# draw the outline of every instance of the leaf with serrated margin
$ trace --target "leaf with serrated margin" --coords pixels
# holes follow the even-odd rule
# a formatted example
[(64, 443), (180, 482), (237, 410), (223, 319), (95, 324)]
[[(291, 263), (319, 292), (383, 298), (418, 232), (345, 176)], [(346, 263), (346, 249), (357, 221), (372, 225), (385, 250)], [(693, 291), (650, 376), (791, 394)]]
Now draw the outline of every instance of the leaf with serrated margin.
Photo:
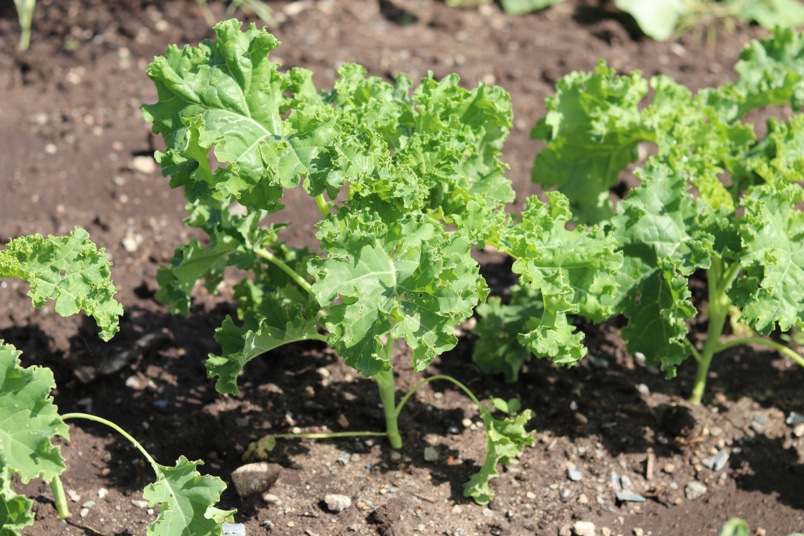
[(19, 475), (24, 484), (39, 476), (46, 481), (62, 473), (65, 465), (58, 446), (52, 445), (51, 440), (54, 436), (69, 437), (69, 429), (58, 414), (57, 408), (53, 403), (50, 392), (56, 387), (52, 372), (47, 368), (35, 366), (23, 368), (18, 359), (21, 352), (0, 340), (0, 468), (8, 468)]
[[(197, 47), (169, 47), (165, 56), (156, 58), (148, 67), (147, 74), (156, 84), (159, 100), (156, 104), (143, 106), (143, 115), (153, 126), (154, 133), (162, 134), (166, 142), (166, 152), (157, 156), (172, 177), (171, 186), (185, 186), (185, 193), (191, 201), (233, 196), (250, 208), (265, 208), (276, 203), (284, 188), (296, 186), (306, 174), (316, 173), (318, 159), (327, 153), (336, 134), (332, 109), (321, 100), (309, 78), (296, 72), (280, 73), (268, 55), (279, 43), (271, 34), (253, 25), (241, 32), (239, 20), (229, 20), (215, 25), (216, 41), (205, 40)], [(221, 166), (213, 171), (213, 165), (207, 158), (211, 149)], [(289, 103), (303, 101), (306, 105), (287, 114)]]
[(449, 224), (461, 219), (459, 227), (475, 240), (483, 241), (490, 227), (481, 224), (482, 218), (463, 218), (468, 205), (474, 214), (490, 214), (515, 198), (510, 183), (504, 179), (504, 165), (499, 161), (500, 147), (510, 131), (512, 115), (509, 95), (500, 88), (481, 85), (471, 90), (461, 88), (456, 74), (437, 81), (429, 74), (410, 95), (411, 80), (402, 74), (393, 86), (376, 77), (365, 77), (365, 68), (352, 64), (341, 65), (334, 90), (324, 98), (333, 101), (343, 133), (335, 149), (338, 158), (331, 163), (344, 182), (348, 180), (351, 198), (369, 197), (368, 204), (375, 195), (384, 201), (404, 205), (407, 210), (427, 211)]
[(546, 187), (556, 186), (575, 203), (573, 209), (576, 221), (584, 223), (595, 223), (611, 218), (612, 212), (608, 190), (616, 184), (620, 172), (629, 164), (636, 160), (638, 143), (644, 140), (654, 140), (654, 132), (642, 125), (639, 104), (648, 92), (648, 83), (639, 72), (619, 77), (601, 61), (593, 73), (574, 72), (559, 80), (556, 85), (556, 94), (546, 100), (548, 112), (531, 131), (531, 138), (547, 141), (548, 145), (537, 154), (532, 171), (532, 180)]
[(651, 160), (644, 170), (638, 172), (642, 182), (618, 207), (618, 214), (613, 220), (614, 232), (622, 246), (625, 261), (620, 277), (619, 310), (628, 318), (628, 325), (622, 330), (629, 352), (642, 352), (651, 364), (660, 364), (669, 377), (675, 376), (675, 367), (692, 353), (687, 337), (688, 330), (685, 321), (695, 316), (697, 311), (691, 302), (687, 279), (696, 269), (709, 267), (714, 238), (702, 231), (692, 236), (691, 230), (698, 228), (698, 208), (706, 208), (704, 203), (696, 204), (695, 199), (687, 193), (689, 186), (683, 174)]
[(313, 291), (320, 306), (330, 310), (325, 326), (330, 333), (330, 343), (349, 364), (368, 377), (391, 366), (384, 351), (385, 337), (404, 338), (413, 351), (413, 367), (421, 371), (439, 354), (455, 346), (457, 341), (452, 328), (471, 315), (474, 307), (488, 293), (477, 264), (471, 257), (471, 246), (461, 235), (443, 231), (441, 224), (424, 215), (384, 212), (382, 216), (369, 210), (355, 211), (345, 209), (324, 224), (318, 234), (327, 253), (326, 259), (313, 259), (309, 272), (314, 275)]
[(6, 466), (0, 469), (0, 536), (17, 536), (21, 534), (21, 530), (25, 527), (33, 525), (35, 519), (31, 510), (33, 502), (23, 495), (18, 494), (14, 489), (12, 483), (12, 469)]
[(526, 326), (531, 319), (542, 317), (544, 312), (543, 303), (540, 293), (528, 287), (522, 288), (515, 284), (510, 288), (511, 294), (510, 301), (505, 304), (496, 296), (479, 305), (476, 310), (480, 318), (472, 331), (477, 337), (474, 347), (472, 359), (487, 374), (504, 374), (505, 381), (511, 383), (517, 381), (522, 364), (530, 359), (530, 350), (518, 341), (519, 334), (529, 331)]
[(533, 417), (532, 411), (527, 409), (515, 415), (510, 415), (497, 420), (492, 414), (490, 407), (496, 401), (492, 400), (490, 404), (481, 408), (480, 414), (485, 426), (486, 434), (486, 452), (483, 464), (479, 472), (472, 475), (464, 487), (464, 496), (473, 498), (479, 505), (486, 505), (494, 496), (489, 481), (499, 475), (497, 465), (506, 465), (519, 454), (524, 446), (532, 445), (534, 441), (534, 432), (526, 431), (525, 426)]
[(583, 357), (587, 351), (581, 344), (582, 336), (567, 318), (567, 314), (579, 314), (599, 322), (613, 313), (615, 289), (614, 275), (623, 262), (614, 240), (598, 227), (567, 229), (567, 224), (571, 216), (566, 197), (556, 192), (549, 192), (549, 206), (534, 197), (527, 201), (526, 209), (517, 223), (501, 232), (500, 249), (516, 258), (511, 270), (521, 275), (520, 284), (540, 292), (543, 303), (543, 315), (539, 318), (533, 318), (526, 324), (526, 331), (520, 334), (520, 341), (527, 346), (539, 357), (547, 357), (556, 363), (573, 364)]
[(804, 103), (804, 35), (790, 28), (776, 28), (768, 39), (751, 41), (742, 52), (734, 68), (740, 77), (736, 82), (713, 89), (702, 91), (708, 103), (715, 108), (724, 120), (731, 122), (741, 118), (751, 110), (768, 106), (790, 105), (794, 111), (798, 111)]
[(262, 354), (280, 346), (294, 342), (313, 339), (324, 339), (318, 333), (318, 323), (314, 314), (310, 314), (302, 305), (291, 303), (283, 303), (274, 296), (270, 295), (263, 297), (259, 304), (245, 311), (243, 325), (236, 325), (231, 317), (227, 317), (215, 333), (215, 338), (222, 348), (222, 355), (210, 355), (206, 363), (207, 374), (210, 378), (217, 377), (216, 390), (221, 393), (236, 395), (240, 392), (236, 384), (238, 376), (248, 362)]
[(212, 239), (206, 246), (194, 239), (176, 249), (169, 266), (160, 267), (157, 273), (157, 281), (160, 287), (155, 297), (167, 305), (172, 313), (189, 314), (192, 290), (199, 279), (203, 279), (208, 292), (214, 292), (223, 277), (225, 267), (235, 265), (244, 270), (254, 269), (257, 257), (254, 250), (265, 242), (270, 243), (276, 241), (276, 235), (281, 226), (260, 227), (259, 223), (268, 213), (264, 211), (253, 211), (241, 216), (232, 213), (230, 202), (211, 202), (205, 205), (198, 204), (190, 207), (191, 213), (185, 221), (187, 225), (201, 229)]
[(174, 467), (158, 466), (158, 474), (157, 481), (147, 486), (142, 495), (149, 503), (150, 507), (161, 506), (160, 513), (147, 529), (147, 536), (219, 536), (222, 531), (222, 523), (230, 519), (234, 511), (223, 511), (213, 506), (219, 501), (221, 492), (226, 488), (225, 483), (217, 477), (203, 476), (195, 469), (203, 462), (197, 461), (189, 461), (182, 455)]
[(84, 229), (76, 228), (66, 237), (50, 236), (46, 239), (37, 234), (12, 239), (0, 253), (0, 277), (16, 277), (30, 284), (28, 295), (35, 307), (41, 307), (49, 300), (55, 300), (54, 311), (63, 316), (69, 316), (84, 311), (94, 318), (101, 330), (100, 337), (108, 341), (118, 332), (118, 318), (123, 314), (123, 308), (114, 298), (116, 289), (110, 278), (110, 263), (103, 248), (98, 249)]
[(788, 123), (782, 122), (775, 118), (770, 118), (767, 122), (767, 133), (764, 139), (749, 151), (744, 161), (745, 167), (760, 177), (764, 182), (771, 183), (781, 180), (792, 182), (800, 181), (804, 174), (804, 115), (798, 114), (792, 117)]
[(741, 200), (746, 212), (738, 224), (743, 247), (739, 260), (745, 275), (734, 284), (728, 296), (742, 308), (741, 320), (763, 335), (768, 335), (777, 325), (783, 332), (801, 323), (804, 313), (804, 213), (795, 205), (804, 201), (804, 189), (797, 184), (780, 183), (755, 187)]

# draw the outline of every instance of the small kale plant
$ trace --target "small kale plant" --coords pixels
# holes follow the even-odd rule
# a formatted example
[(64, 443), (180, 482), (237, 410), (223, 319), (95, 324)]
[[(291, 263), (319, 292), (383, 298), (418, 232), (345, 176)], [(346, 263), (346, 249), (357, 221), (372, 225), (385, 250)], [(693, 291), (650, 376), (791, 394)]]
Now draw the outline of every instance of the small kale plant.
[[(788, 121), (769, 118), (765, 137), (758, 139), (752, 125), (743, 121), (749, 111), (768, 106), (786, 106), (796, 113), (804, 101), (804, 36), (789, 30), (777, 30), (769, 39), (751, 42), (734, 68), (740, 76), (736, 82), (694, 93), (665, 76), (654, 76), (649, 82), (638, 73), (618, 75), (601, 62), (593, 73), (573, 72), (558, 82), (556, 95), (547, 99), (548, 112), (532, 131), (532, 137), (548, 142), (536, 158), (531, 177), (546, 187), (555, 186), (569, 198), (573, 223), (590, 225), (615, 243), (624, 263), (615, 276), (603, 274), (601, 288), (585, 287), (609, 307), (595, 317), (581, 300), (570, 300), (579, 314), (595, 321), (622, 314), (628, 322), (622, 332), (629, 351), (645, 355), (648, 364), (660, 366), (669, 378), (675, 375), (677, 366), (691, 356), (697, 361), (697, 373), (690, 401), (701, 402), (713, 356), (738, 344), (754, 343), (770, 346), (804, 366), (804, 357), (768, 336), (800, 327), (804, 316), (804, 189), (800, 186), (804, 162), (804, 116), (795, 113)], [(496, 306), (480, 311), (485, 321), (477, 329), (487, 339), (482, 347), (495, 347), (504, 332), (528, 348), (493, 361), (489, 368), (503, 369), (512, 380), (529, 350), (540, 356), (581, 357), (586, 350), (574, 345), (554, 355), (527, 344), (525, 325), (532, 320), (533, 307), (526, 290), (514, 296), (509, 310)], [(626, 167), (636, 161), (639, 143), (653, 143), (657, 151), (634, 171), (642, 182), (615, 206), (609, 193)], [(696, 272), (705, 274), (709, 293), (699, 312), (691, 299), (690, 280)], [(755, 334), (720, 341), (729, 318), (747, 326)], [(695, 346), (689, 323), (700, 316), (709, 323), (702, 349)], [(482, 364), (487, 355), (476, 358)]]
[[(196, 469), (201, 462), (188, 460), (182, 456), (174, 467), (159, 465), (139, 442), (113, 422), (94, 415), (83, 413), (59, 414), (50, 393), (56, 387), (51, 369), (38, 366), (22, 367), (19, 358), (21, 352), (0, 339), (0, 526), (4, 535), (20, 535), (23, 528), (34, 524), (33, 502), (15, 490), (13, 476), (25, 483), (38, 477), (50, 483), (58, 515), (63, 519), (71, 517), (60, 475), (67, 469), (59, 447), (52, 442), (56, 436), (69, 440), (68, 419), (83, 419), (101, 423), (114, 429), (135, 446), (148, 461), (156, 474), (157, 480), (145, 488), (143, 495), (152, 507), (160, 505), (160, 513), (148, 528), (148, 534), (156, 536), (195, 535), (221, 535), (222, 523), (234, 513), (213, 508), (225, 486), (219, 478), (200, 475)], [(69, 236), (44, 238), (39, 234), (12, 239), (0, 253), (0, 278), (18, 278), (30, 284), (29, 295), (35, 307), (42, 307), (51, 299), (56, 313), (66, 317), (83, 311), (93, 317), (101, 329), (100, 338), (108, 341), (118, 330), (118, 319), (124, 310), (114, 298), (116, 290), (110, 279), (110, 265), (103, 249), (98, 249), (83, 229), (76, 229)]]
[[(359, 64), (342, 64), (332, 90), (317, 91), (310, 71), (296, 67), (283, 72), (268, 56), (279, 43), (270, 33), (252, 26), (243, 31), (233, 19), (214, 26), (216, 40), (205, 40), (197, 47), (170, 47), (165, 56), (156, 58), (146, 71), (157, 87), (159, 102), (143, 106), (144, 116), (165, 139), (166, 150), (156, 155), (172, 187), (182, 187), (189, 203), (186, 224), (204, 231), (210, 239), (204, 244), (194, 240), (178, 248), (169, 266), (158, 271), (159, 297), (172, 311), (189, 314), (193, 286), (201, 279), (212, 292), (221, 281), (229, 265), (249, 274), (234, 286), (238, 318), (227, 318), (215, 334), (222, 353), (209, 356), (206, 366), (220, 393), (238, 394), (237, 379), (249, 361), (281, 345), (304, 340), (321, 341), (337, 351), (347, 365), (376, 380), (385, 415), (385, 435), (394, 449), (403, 445), (397, 417), (412, 393), (425, 383), (439, 378), (453, 382), (477, 404), (487, 435), (487, 455), (480, 471), (473, 475), (463, 491), (481, 504), (491, 500), (490, 479), (534, 437), (524, 428), (532, 412), (520, 409), (518, 402), (493, 399), (484, 405), (457, 379), (440, 375), (426, 378), (396, 403), (392, 355), (398, 340), (407, 343), (415, 371), (422, 371), (437, 357), (458, 344), (454, 330), (490, 292), (472, 255), (472, 247), (497, 244), (516, 234), (503, 207), (515, 198), (498, 154), (513, 121), (509, 97), (502, 89), (481, 85), (472, 91), (460, 88), (456, 74), (437, 82), (430, 74), (414, 89), (410, 78), (401, 74), (393, 84), (368, 76)], [(289, 245), (282, 240), (284, 224), (266, 223), (267, 216), (283, 217), (283, 198), (293, 190), (314, 200), (320, 213), (314, 250)], [(250, 447), (252, 455), (270, 448), (277, 436), (270, 436)], [(495, 418), (495, 409), (507, 415)]]

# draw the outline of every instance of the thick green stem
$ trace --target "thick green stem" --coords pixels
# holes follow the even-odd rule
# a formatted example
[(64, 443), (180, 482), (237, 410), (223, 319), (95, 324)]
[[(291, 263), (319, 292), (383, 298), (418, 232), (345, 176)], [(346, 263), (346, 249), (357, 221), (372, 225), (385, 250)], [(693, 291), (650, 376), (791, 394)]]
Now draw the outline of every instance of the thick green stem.
[(723, 261), (715, 255), (710, 268), (707, 273), (708, 281), (708, 305), (707, 310), (709, 321), (705, 346), (697, 359), (698, 365), (694, 386), (689, 401), (696, 404), (701, 402), (705, 390), (707, 377), (713, 356), (718, 351), (720, 346), (719, 341), (726, 323), (731, 302), (726, 293), (739, 270), (739, 263), (724, 269)]
[(58, 475), (51, 479), (50, 486), (53, 493), (53, 496), (58, 518), (61, 519), (66, 519), (72, 516), (69, 510), (65, 493), (63, 483)]
[(402, 441), (398, 426), (398, 415), (396, 411), (395, 398), (395, 386), (394, 382), (393, 371), (389, 369), (381, 371), (375, 376), (378, 387), (386, 422), (386, 432), (389, 442), (393, 448), (398, 449), (402, 447)]
[(321, 214), (322, 218), (325, 218), (331, 215), (331, 213), (329, 205), (324, 198), (322, 193), (314, 197), (314, 199), (318, 207)]

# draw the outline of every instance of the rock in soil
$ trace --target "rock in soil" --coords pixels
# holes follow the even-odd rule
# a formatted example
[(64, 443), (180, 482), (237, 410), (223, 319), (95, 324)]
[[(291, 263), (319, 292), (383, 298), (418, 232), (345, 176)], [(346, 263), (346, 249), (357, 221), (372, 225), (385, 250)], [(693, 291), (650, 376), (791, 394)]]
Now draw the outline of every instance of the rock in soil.
[(352, 503), (350, 498), (347, 496), (339, 494), (328, 494), (324, 497), (324, 501), (329, 511), (334, 513), (338, 513), (350, 507)]
[(265, 462), (258, 462), (241, 466), (231, 473), (232, 480), (239, 496), (244, 497), (258, 493), (262, 493), (270, 489), (274, 484), (278, 478), (281, 471), (281, 466), (277, 464)]

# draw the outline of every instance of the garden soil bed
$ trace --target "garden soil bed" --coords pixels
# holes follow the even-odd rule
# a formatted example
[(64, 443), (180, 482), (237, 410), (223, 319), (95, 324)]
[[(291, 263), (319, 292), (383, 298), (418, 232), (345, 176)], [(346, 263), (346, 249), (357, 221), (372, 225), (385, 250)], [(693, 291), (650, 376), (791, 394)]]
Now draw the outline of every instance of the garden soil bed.
[[(496, 498), (484, 508), (462, 498), (462, 484), (483, 459), (484, 440), (476, 410), (453, 386), (433, 383), (420, 390), (401, 416), (404, 447), (396, 453), (382, 440), (281, 441), (271, 460), (283, 468), (268, 497), (239, 498), (231, 485), (231, 472), (240, 465), (245, 447), (265, 433), (301, 430), (381, 430), (383, 420), (375, 387), (318, 344), (291, 345), (254, 361), (244, 372), (239, 397), (218, 396), (203, 370), (204, 357), (217, 350), (212, 331), (233, 309), (226, 284), (217, 297), (200, 293), (189, 319), (171, 315), (154, 299), (156, 270), (185, 238), (183, 196), (147, 165), (158, 143), (140, 116), (139, 106), (157, 98), (143, 67), (171, 43), (196, 43), (212, 34), (194, 1), (96, 0), (40, 0), (36, 8), (31, 49), (23, 54), (15, 49), (19, 34), (12, 1), (0, 2), (0, 242), (28, 233), (63, 234), (80, 225), (109, 253), (125, 314), (118, 337), (102, 344), (91, 321), (59, 318), (48, 308), (32, 310), (23, 283), (0, 281), (0, 337), (22, 349), (24, 363), (51, 366), (59, 386), (54, 396), (62, 412), (89, 411), (117, 422), (142, 441), (162, 464), (171, 464), (181, 455), (207, 462), (201, 469), (227, 481), (221, 507), (235, 508), (249, 535), (568, 534), (578, 520), (594, 523), (597, 534), (712, 535), (731, 516), (746, 518), (758, 534), (778, 535), (804, 529), (804, 442), (784, 420), (793, 411), (804, 413), (804, 371), (773, 352), (755, 348), (732, 350), (716, 359), (703, 406), (687, 404), (695, 364), (685, 362), (674, 382), (637, 363), (623, 348), (616, 324), (584, 327), (591, 356), (570, 370), (532, 361), (515, 385), (484, 375), (471, 363), (472, 337), (465, 329), (458, 348), (437, 360), (427, 372), (452, 374), (480, 396), (516, 397), (535, 412), (536, 443), (492, 483)], [(765, 34), (758, 27), (718, 28), (713, 43), (692, 32), (665, 44), (640, 38), (629, 23), (593, 3), (571, 1), (530, 16), (508, 17), (495, 6), (460, 11), (429, 0), (321, 0), (269, 3), (282, 21), (273, 31), (283, 43), (273, 56), (286, 65), (312, 68), (319, 88), (331, 87), (339, 62), (354, 61), (386, 80), (403, 71), (417, 79), (432, 70), (438, 78), (454, 70), (470, 88), (482, 81), (502, 85), (512, 96), (516, 123), (504, 153), (521, 207), (525, 197), (539, 192), (529, 181), (529, 170), (538, 147), (528, 135), (557, 79), (574, 69), (590, 70), (600, 57), (619, 70), (668, 74), (693, 89), (729, 81), (740, 50), (751, 39)], [(133, 447), (97, 424), (71, 424), (70, 438), (61, 449), (69, 465), (63, 480), (72, 497), (70, 522), (57, 520), (47, 485), (34, 481), (22, 488), (35, 502), (37, 523), (24, 534), (142, 534), (155, 514), (136, 505), (153, 476)], [(83, 384), (76, 372), (136, 346), (150, 334), (158, 335), (120, 371)], [(484, 270), (498, 289), (510, 282), (510, 266), (504, 258), (480, 254)], [(314, 234), (312, 208), (299, 204), (290, 240), (303, 245)], [(395, 356), (400, 392), (418, 381), (404, 347)], [(645, 502), (617, 502), (613, 474), (628, 478)], [(353, 505), (338, 514), (327, 512), (322, 499), (331, 492), (348, 495)], [(703, 462), (718, 451), (729, 453), (725, 466), (714, 471)], [(695, 499), (690, 482), (702, 483), (706, 490)], [(225, 5), (210, 2), (213, 13), (222, 18)], [(438, 459), (425, 461), (426, 447), (435, 447)], [(570, 480), (568, 469), (581, 471), (579, 481)]]

